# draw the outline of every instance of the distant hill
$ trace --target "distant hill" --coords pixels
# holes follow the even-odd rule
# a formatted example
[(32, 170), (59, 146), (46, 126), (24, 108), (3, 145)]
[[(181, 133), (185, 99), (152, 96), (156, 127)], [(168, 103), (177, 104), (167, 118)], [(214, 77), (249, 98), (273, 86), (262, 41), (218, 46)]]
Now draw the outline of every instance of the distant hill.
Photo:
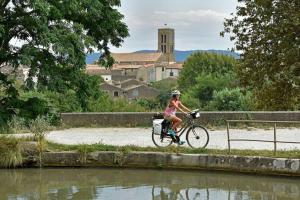
[[(192, 54), (196, 52), (209, 52), (214, 53), (231, 56), (235, 58), (235, 59), (239, 59), (240, 57), (241, 56), (237, 53), (226, 50), (215, 50), (211, 49), (213, 50), (195, 50), (183, 51), (175, 50), (175, 54), (176, 62), (183, 62)], [(100, 57), (100, 53), (91, 53), (93, 54), (88, 54), (86, 57), (86, 62), (87, 64), (91, 64), (95, 61)], [(136, 52), (143, 53), (148, 53), (157, 52), (154, 50), (141, 50)]]

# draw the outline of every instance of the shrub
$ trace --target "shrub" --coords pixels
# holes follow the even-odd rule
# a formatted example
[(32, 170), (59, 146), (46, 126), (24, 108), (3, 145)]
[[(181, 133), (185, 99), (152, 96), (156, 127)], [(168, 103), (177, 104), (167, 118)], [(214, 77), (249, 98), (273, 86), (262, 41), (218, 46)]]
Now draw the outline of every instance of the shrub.
[(40, 116), (35, 119), (30, 121), (29, 126), (30, 131), (34, 134), (34, 138), (37, 142), (38, 145), (37, 146), (39, 154), (39, 158), (40, 168), (42, 165), (42, 155), (44, 151), (46, 143), (45, 138), (45, 137), (47, 133), (51, 128), (51, 126), (49, 122), (45, 117), (40, 117)]
[(185, 105), (190, 108), (198, 108), (200, 107), (200, 103), (199, 99), (195, 98), (191, 93), (192, 92), (185, 92), (187, 93), (183, 93), (182, 97), (181, 95), (181, 100), (183, 103)]
[(121, 98), (113, 100), (108, 95), (104, 95), (97, 99), (90, 99), (88, 102), (88, 111), (91, 112), (143, 112), (147, 111), (147, 108), (145, 108), (135, 102), (131, 102)]
[(14, 134), (19, 133), (24, 130), (27, 130), (28, 129), (26, 125), (26, 120), (24, 118), (15, 116), (8, 122), (8, 126), (10, 130), (10, 132)]
[(148, 111), (154, 111), (161, 110), (161, 106), (159, 100), (157, 99), (137, 99), (135, 103), (140, 106), (144, 108)]
[(253, 108), (253, 104), (251, 100), (252, 94), (248, 91), (245, 95), (241, 92), (240, 88), (237, 88), (231, 89), (226, 88), (218, 92), (214, 92), (213, 98), (213, 102), (212, 100), (207, 107), (208, 110), (232, 111), (241, 111), (252, 110)]
[(13, 137), (8, 137), (0, 136), (0, 167), (10, 168), (11, 167), (16, 167), (22, 165), (23, 159), (21, 152), (19, 143), (18, 139), (17, 139)]
[(30, 121), (29, 123), (29, 127), (30, 131), (34, 134), (35, 139), (44, 139), (46, 134), (50, 129), (51, 131), (51, 126), (49, 121), (44, 117), (39, 116), (35, 119)]

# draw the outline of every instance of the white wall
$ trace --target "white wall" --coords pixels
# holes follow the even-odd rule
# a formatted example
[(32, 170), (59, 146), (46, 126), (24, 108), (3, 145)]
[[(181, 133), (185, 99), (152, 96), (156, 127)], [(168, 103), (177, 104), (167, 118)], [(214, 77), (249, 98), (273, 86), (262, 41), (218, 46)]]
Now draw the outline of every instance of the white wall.
[(112, 78), (112, 75), (101, 75), (101, 76), (105, 82), (111, 82)]
[(173, 76), (171, 77), (178, 77), (179, 75), (179, 71), (181, 70), (175, 69), (167, 69), (166, 72), (166, 78), (170, 77), (170, 73), (173, 72)]

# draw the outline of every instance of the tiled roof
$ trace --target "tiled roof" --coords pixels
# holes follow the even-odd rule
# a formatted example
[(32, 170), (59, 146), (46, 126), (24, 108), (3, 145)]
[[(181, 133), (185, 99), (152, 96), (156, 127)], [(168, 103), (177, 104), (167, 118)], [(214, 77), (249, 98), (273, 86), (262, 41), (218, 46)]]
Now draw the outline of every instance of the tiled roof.
[(158, 91), (156, 88), (150, 87), (146, 85), (142, 84), (140, 85), (132, 85), (128, 87), (124, 88), (122, 88), (126, 91), (127, 91), (137, 88), (141, 87), (145, 87), (145, 88), (153, 90)]
[(122, 84), (132, 81), (140, 83), (142, 83), (142, 82), (136, 79), (129, 79), (125, 80), (119, 83)]
[(126, 91), (127, 91), (140, 87), (144, 85), (131, 85), (125, 88), (122, 88)]
[(117, 65), (117, 64), (113, 66), (113, 69), (137, 69), (143, 66), (144, 65)]
[(112, 69), (114, 70), (127, 69), (138, 69), (142, 67), (146, 67), (145, 68), (149, 67), (153, 67), (155, 65), (153, 64), (137, 65), (124, 65), (114, 64)]
[(173, 69), (182, 69), (183, 68), (183, 64), (181, 63), (172, 63), (174, 64), (170, 64), (166, 66), (166, 68)]
[(112, 53), (112, 55), (116, 62), (155, 62), (163, 55), (160, 51), (160, 53)]
[(112, 87), (119, 90), (123, 90), (123, 89), (115, 85), (107, 83), (108, 82), (103, 82), (105, 83), (101, 83), (100, 86), (106, 86), (104, 85), (111, 87)]
[(109, 69), (107, 69), (98, 65), (87, 65), (86, 68), (86, 72), (91, 75), (111, 75), (111, 70)]

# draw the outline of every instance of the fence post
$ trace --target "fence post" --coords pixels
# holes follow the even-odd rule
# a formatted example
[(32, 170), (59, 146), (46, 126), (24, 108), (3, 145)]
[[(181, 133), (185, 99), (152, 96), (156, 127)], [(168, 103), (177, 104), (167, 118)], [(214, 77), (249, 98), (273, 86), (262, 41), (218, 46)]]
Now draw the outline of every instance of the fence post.
[(230, 145), (230, 140), (229, 127), (229, 122), (227, 121), (226, 120), (227, 124), (227, 136), (228, 142), (228, 146), (229, 154), (231, 150)]
[(276, 123), (274, 123), (274, 155), (278, 154), (277, 153), (277, 143), (276, 130)]

